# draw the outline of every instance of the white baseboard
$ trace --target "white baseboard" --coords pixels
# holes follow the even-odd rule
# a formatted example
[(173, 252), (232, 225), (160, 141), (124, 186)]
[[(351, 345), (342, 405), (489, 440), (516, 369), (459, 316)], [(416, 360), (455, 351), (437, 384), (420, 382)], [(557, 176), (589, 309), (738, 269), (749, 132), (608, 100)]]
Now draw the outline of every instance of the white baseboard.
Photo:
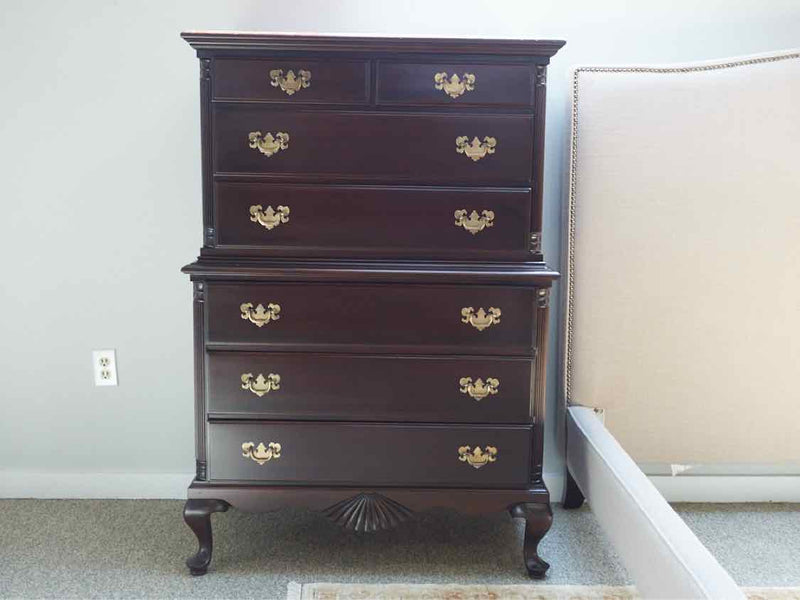
[(0, 498), (82, 499), (185, 499), (187, 488), (193, 477), (192, 472), (182, 473), (108, 473), (25, 471), (0, 471)]
[[(180, 473), (90, 473), (31, 471), (0, 471), (0, 498), (101, 499), (186, 499), (186, 488), (193, 478), (192, 472)], [(649, 476), (650, 479), (669, 502), (800, 502), (800, 476), (664, 476)], [(565, 477), (561, 472), (545, 472), (544, 479), (554, 503), (560, 503), (563, 496)]]
[(744, 502), (800, 502), (800, 476), (767, 475), (751, 476), (723, 475), (680, 475), (676, 476), (649, 476), (650, 480), (668, 502), (712, 502), (721, 503)]
[(550, 498), (552, 503), (560, 504), (562, 502), (566, 478), (565, 472), (545, 472), (543, 475), (544, 482), (550, 493)]
[[(107, 473), (24, 471), (0, 471), (0, 498), (78, 499), (186, 499), (186, 488), (193, 478), (193, 473)], [(554, 502), (560, 502), (563, 493), (564, 477), (563, 473), (545, 473), (544, 478)]]

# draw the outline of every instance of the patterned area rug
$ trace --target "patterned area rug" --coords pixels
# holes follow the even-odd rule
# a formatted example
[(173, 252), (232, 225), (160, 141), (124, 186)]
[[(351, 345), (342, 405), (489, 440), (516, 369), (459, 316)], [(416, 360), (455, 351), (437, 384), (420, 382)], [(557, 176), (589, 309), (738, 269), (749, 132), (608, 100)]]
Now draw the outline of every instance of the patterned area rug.
[[(638, 600), (639, 596), (633, 586), (577, 586), (547, 585), (450, 585), (428, 584), (354, 584), (320, 583), (302, 584), (290, 583), (286, 600)], [(800, 600), (800, 588), (742, 588), (749, 600)]]

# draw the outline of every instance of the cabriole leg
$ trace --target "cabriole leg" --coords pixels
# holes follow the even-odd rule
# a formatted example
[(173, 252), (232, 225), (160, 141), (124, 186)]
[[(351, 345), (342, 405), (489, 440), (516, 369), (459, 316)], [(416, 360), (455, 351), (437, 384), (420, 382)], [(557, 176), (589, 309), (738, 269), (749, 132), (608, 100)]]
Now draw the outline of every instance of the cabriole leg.
[(224, 512), (228, 510), (229, 504), (222, 500), (188, 499), (184, 508), (184, 520), (195, 534), (198, 540), (199, 548), (197, 553), (189, 558), (186, 562), (191, 574), (196, 576), (205, 574), (211, 561), (213, 542), (210, 515), (214, 512)]
[(525, 518), (526, 524), (523, 551), (525, 563), (530, 577), (540, 579), (544, 577), (550, 565), (538, 556), (538, 544), (550, 529), (553, 519), (552, 510), (549, 503), (526, 503), (513, 506), (510, 510), (512, 516), (518, 518)]

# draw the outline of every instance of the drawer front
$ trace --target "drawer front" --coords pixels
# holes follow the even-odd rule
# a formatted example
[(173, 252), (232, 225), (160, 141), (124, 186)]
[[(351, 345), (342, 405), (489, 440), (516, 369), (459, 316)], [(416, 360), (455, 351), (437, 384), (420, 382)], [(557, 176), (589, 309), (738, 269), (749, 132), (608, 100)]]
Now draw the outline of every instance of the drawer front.
[(479, 105), (514, 106), (533, 106), (533, 87), (532, 66), (527, 64), (484, 64), (450, 63), (424, 64), (381, 61), (378, 66), (377, 89), (377, 103), (382, 104), (436, 105), (462, 106)]
[(534, 317), (534, 290), (529, 288), (478, 286), (383, 285), (292, 283), (260, 284), (229, 284), (214, 283), (207, 286), (207, 342), (226, 344), (257, 344), (273, 350), (287, 349), (380, 352), (531, 355), (533, 351)]
[(214, 166), (217, 173), (260, 173), (299, 179), (319, 178), (356, 179), (427, 183), (446, 182), (512, 185), (530, 185), (532, 166), (532, 117), (525, 115), (448, 114), (350, 113), (277, 111), (254, 105), (231, 105), (215, 104), (214, 109)]
[(369, 100), (369, 63), (365, 61), (312, 61), (294, 57), (271, 59), (215, 59), (213, 83), (214, 98), (220, 100), (259, 100), (273, 102), (348, 104), (366, 104)]
[(288, 253), (317, 255), (321, 252), (336, 254), (354, 254), (378, 251), (384, 254), (418, 254), (452, 256), (497, 252), (527, 253), (531, 198), (529, 189), (408, 188), (270, 184), (222, 181), (215, 184), (217, 247), (246, 247), (283, 249)]
[(532, 432), (530, 427), (426, 426), (390, 424), (265, 422), (261, 423), (225, 423), (213, 422), (208, 425), (208, 479), (286, 483), (393, 485), (442, 485), (472, 487), (525, 487), (529, 481)]
[(240, 418), (427, 422), (531, 423), (532, 363), (529, 359), (400, 357), (320, 354), (211, 352), (207, 356), (207, 410), (211, 418)]

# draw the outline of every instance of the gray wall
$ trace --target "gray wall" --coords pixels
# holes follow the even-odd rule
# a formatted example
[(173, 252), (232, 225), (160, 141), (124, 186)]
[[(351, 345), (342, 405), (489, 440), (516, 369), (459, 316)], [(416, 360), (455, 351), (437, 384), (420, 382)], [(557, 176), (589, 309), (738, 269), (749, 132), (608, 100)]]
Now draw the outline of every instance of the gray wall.
[[(546, 255), (553, 266), (559, 267), (559, 222), (566, 154), (568, 86), (567, 69), (571, 64), (656, 63), (725, 57), (800, 45), (800, 3), (793, 1), (675, 1), (652, 7), (650, 2), (612, 1), (406, 0), (402, 2), (295, 0), (291, 2), (183, 0), (171, 2), (87, 0), (76, 2), (5, 0), (0, 8), (0, 53), (4, 58), (0, 104), (0, 181), (2, 185), (2, 286), (0, 296), (0, 495), (37, 493), (45, 474), (57, 475), (52, 485), (69, 487), (70, 475), (92, 487), (96, 473), (133, 473), (145, 487), (160, 474), (182, 474), (187, 482), (193, 469), (191, 316), (191, 287), (178, 268), (193, 259), (201, 243), (198, 70), (193, 51), (177, 35), (184, 29), (214, 29), (560, 38), (569, 41), (550, 69), (546, 185)], [(93, 388), (91, 349), (117, 348), (120, 387)], [(551, 434), (547, 446), (546, 471), (558, 475), (564, 463)], [(555, 384), (550, 386), (550, 434), (554, 433)], [(556, 384), (555, 357), (551, 353), (551, 381)]]

